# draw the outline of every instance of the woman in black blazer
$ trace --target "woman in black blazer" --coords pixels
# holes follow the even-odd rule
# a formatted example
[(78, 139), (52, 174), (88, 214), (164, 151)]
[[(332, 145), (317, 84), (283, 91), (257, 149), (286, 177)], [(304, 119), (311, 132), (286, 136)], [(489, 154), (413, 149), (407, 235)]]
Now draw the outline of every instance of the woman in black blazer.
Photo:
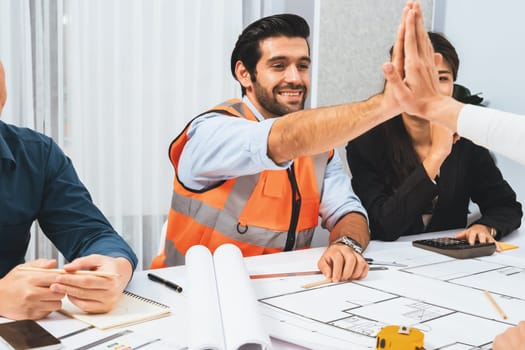
[[(497, 240), (520, 226), (522, 215), (521, 204), (516, 201), (516, 194), (504, 179), (487, 149), (476, 145), (467, 139), (454, 137), (449, 130), (418, 117), (404, 113), (380, 125), (346, 145), (348, 163), (352, 174), (352, 186), (368, 211), (372, 239), (392, 241), (404, 235), (461, 228), (455, 238), (484, 242)], [(449, 41), (439, 33), (429, 33), (434, 49), (444, 57), (438, 67), (441, 92), (451, 96), (459, 65), (457, 53)], [(481, 217), (466, 228), (468, 215), (469, 199), (479, 206)]]

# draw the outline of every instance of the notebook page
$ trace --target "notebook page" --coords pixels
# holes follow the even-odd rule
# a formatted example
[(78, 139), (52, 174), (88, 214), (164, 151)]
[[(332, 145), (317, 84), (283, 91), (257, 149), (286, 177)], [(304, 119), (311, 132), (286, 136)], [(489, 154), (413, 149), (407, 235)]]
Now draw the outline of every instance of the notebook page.
[(83, 311), (73, 304), (66, 296), (62, 301), (62, 309), (58, 311), (64, 314), (92, 325), (100, 329), (106, 329), (134, 324), (166, 316), (170, 314), (170, 308), (167, 306), (146, 298), (141, 297), (130, 292), (124, 291), (118, 302), (110, 312), (102, 314), (90, 314)]

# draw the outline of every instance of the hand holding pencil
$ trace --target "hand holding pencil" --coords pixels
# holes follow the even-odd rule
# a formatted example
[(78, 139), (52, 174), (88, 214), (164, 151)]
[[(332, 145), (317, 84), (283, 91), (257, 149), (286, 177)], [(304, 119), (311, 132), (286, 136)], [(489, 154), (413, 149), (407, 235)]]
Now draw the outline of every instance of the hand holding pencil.
[(74, 260), (70, 263), (63, 266), (65, 273), (59, 273), (55, 275), (55, 282), (50, 286), (50, 290), (57, 293), (62, 293), (67, 295), (69, 300), (85, 312), (94, 313), (104, 313), (110, 311), (119, 299), (132, 274), (132, 264), (125, 258), (116, 258), (95, 254), (81, 257)]
[(110, 311), (119, 299), (132, 274), (132, 264), (128, 259), (119, 257), (116, 258), (94, 254), (75, 259), (61, 269), (56, 268), (57, 262), (53, 259), (39, 259), (19, 265), (9, 271), (0, 281), (0, 300), (9, 300), (9, 303), (0, 303), (0, 315), (14, 320), (23, 319), (31, 319), (35, 320), (43, 318), (52, 312), (60, 309), (62, 305), (61, 300), (67, 295), (70, 301), (86, 312), (93, 313), (104, 313)]
[(50, 286), (55, 282), (57, 274), (47, 273), (37, 273), (29, 271), (24, 271), (22, 268), (51, 269), (56, 267), (56, 260), (38, 259), (18, 266), (10, 270), (4, 277), (0, 279), (0, 300), (8, 300), (9, 302), (0, 302), (0, 315), (14, 320), (27, 319), (32, 319), (34, 320), (42, 318), (61, 307), (61, 300), (65, 294), (51, 291)]

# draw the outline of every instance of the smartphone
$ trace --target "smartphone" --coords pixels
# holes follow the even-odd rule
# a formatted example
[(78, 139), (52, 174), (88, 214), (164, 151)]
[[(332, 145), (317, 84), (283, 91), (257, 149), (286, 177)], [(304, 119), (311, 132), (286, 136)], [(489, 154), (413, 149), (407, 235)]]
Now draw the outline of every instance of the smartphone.
[(7, 345), (9, 349), (16, 350), (47, 350), (60, 349), (62, 345), (61, 341), (54, 336), (36, 322), (32, 320), (20, 320), (0, 324), (0, 341)]

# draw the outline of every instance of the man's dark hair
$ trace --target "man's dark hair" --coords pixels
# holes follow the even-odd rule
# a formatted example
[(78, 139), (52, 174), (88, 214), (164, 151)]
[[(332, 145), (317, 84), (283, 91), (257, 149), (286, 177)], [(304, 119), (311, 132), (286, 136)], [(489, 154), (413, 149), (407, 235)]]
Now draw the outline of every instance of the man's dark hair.
[[(261, 56), (260, 45), (260, 41), (264, 40), (271, 37), (278, 37), (282, 36), (289, 37), (303, 37), (307, 42), (310, 32), (308, 24), (302, 17), (294, 14), (278, 14), (259, 19), (247, 26), (239, 36), (231, 55), (231, 72), (236, 81), (237, 79), (235, 72), (236, 61), (242, 61), (250, 75), (251, 80), (255, 82), (255, 67)], [(246, 92), (245, 88), (241, 85), (243, 97)]]

